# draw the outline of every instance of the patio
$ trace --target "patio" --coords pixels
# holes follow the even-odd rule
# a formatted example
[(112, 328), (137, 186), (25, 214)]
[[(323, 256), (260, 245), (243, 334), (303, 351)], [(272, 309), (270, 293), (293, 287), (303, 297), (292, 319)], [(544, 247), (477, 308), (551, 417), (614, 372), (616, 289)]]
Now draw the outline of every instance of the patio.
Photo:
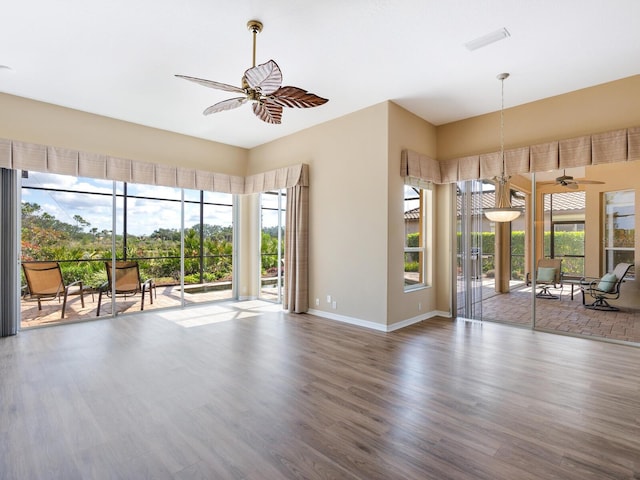
[[(571, 300), (571, 287), (566, 285), (562, 288), (553, 290), (560, 299), (536, 299), (536, 328), (545, 330), (569, 334), (598, 337), (628, 342), (640, 343), (640, 311), (627, 309), (614, 312), (592, 310), (584, 308), (580, 291), (576, 289)], [(522, 286), (506, 294), (489, 294), (483, 299), (482, 312), (482, 319), (531, 326), (531, 287)]]
[[(84, 296), (85, 306), (82, 308), (80, 296), (76, 294), (69, 296), (65, 312), (65, 318), (61, 320), (62, 300), (54, 299), (42, 300), (42, 310), (39, 311), (37, 301), (33, 300), (21, 300), (21, 328), (26, 328), (95, 319), (97, 317), (98, 293), (85, 290)], [(232, 293), (231, 288), (219, 289), (211, 288), (213, 284), (203, 284), (199, 285), (187, 285), (184, 292), (185, 304), (197, 304), (215, 301), (231, 299)], [(154, 293), (153, 304), (149, 301), (148, 293), (145, 297), (144, 311), (175, 307), (181, 306), (181, 286), (157, 286)], [(116, 297), (117, 314), (131, 313), (140, 311), (141, 298), (139, 294), (134, 296)], [(103, 296), (99, 318), (112, 316), (111, 298)]]

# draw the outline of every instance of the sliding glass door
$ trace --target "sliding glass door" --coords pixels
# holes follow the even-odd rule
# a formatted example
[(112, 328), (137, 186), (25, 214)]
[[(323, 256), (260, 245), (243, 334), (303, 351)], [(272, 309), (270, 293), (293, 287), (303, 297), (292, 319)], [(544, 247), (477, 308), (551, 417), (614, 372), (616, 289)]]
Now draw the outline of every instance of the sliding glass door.
[(284, 260), (284, 242), (286, 215), (286, 189), (262, 192), (260, 204), (261, 219), (260, 264), (260, 291), (259, 298), (281, 303), (285, 279)]
[[(141, 287), (145, 287), (144, 310), (179, 306), (213, 300), (233, 298), (233, 203), (231, 194), (120, 182), (35, 172), (24, 172), (22, 180), (22, 200), (21, 262), (43, 270), (50, 265), (59, 265), (62, 279), (41, 292), (35, 284), (29, 286), (23, 274), (21, 308), (22, 328), (27, 327), (107, 316), (120, 313), (141, 311), (142, 305)], [(132, 270), (125, 270), (126, 264), (120, 263), (113, 267), (112, 262), (131, 262)], [(153, 288), (153, 305), (149, 291)]]
[(485, 272), (485, 255), (483, 251), (483, 227), (482, 208), (483, 186), (482, 181), (467, 181), (457, 183), (456, 202), (457, 207), (456, 250), (456, 300), (457, 316), (470, 319), (482, 319), (483, 280), (487, 279), (491, 283)]

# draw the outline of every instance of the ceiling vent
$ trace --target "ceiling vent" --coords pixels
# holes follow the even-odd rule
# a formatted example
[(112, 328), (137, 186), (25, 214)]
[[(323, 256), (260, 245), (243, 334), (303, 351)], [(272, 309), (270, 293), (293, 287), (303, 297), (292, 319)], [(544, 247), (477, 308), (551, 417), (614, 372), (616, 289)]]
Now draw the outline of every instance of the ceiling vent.
[(511, 36), (509, 32), (505, 27), (465, 43), (466, 48), (470, 51), (474, 51), (496, 42), (504, 39)]

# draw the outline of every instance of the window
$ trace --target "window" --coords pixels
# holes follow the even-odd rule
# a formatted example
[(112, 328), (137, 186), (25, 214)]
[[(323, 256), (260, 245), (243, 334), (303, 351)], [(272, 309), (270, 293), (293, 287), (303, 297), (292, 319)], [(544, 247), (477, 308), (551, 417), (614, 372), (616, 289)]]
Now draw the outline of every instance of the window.
[(544, 194), (544, 256), (551, 258), (562, 258), (562, 272), (565, 277), (582, 277), (585, 273), (585, 227), (586, 195), (584, 191), (572, 191), (548, 194)]
[[(611, 272), (619, 262), (624, 262), (633, 264), (635, 255), (635, 193), (632, 189), (623, 191), (609, 192), (604, 193), (604, 264), (607, 272)], [(634, 276), (632, 269), (628, 275)]]
[(404, 187), (404, 285), (405, 291), (423, 287), (428, 285), (428, 268), (431, 264), (427, 260), (431, 245), (430, 234), (431, 230), (430, 225), (432, 216), (427, 214), (428, 208), (431, 204), (431, 189), (429, 184), (418, 184), (412, 181), (412, 184), (407, 183)]
[[(58, 261), (66, 283), (82, 280), (84, 289), (96, 293), (106, 282), (105, 261), (112, 260), (115, 252), (115, 260), (130, 260), (138, 262), (142, 279), (153, 278), (158, 289), (154, 298), (165, 297), (155, 305), (145, 304), (145, 308), (160, 308), (210, 300), (233, 298), (233, 198), (231, 194), (120, 182), (36, 172), (23, 172), (21, 249), (22, 261)], [(51, 323), (51, 319), (24, 304), (23, 326), (33, 326), (43, 322)], [(67, 319), (95, 317), (97, 304), (90, 302), (67, 313)], [(117, 312), (140, 308), (132, 302), (120, 301)], [(189, 286), (182, 296), (182, 283)], [(60, 315), (53, 312), (57, 322)]]

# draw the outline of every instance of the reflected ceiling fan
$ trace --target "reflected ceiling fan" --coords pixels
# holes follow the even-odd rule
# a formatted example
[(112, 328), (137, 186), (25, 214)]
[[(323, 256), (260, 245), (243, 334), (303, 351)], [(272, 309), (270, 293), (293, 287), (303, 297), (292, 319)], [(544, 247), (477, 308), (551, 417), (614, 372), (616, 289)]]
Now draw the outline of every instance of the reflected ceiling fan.
[(605, 184), (601, 181), (581, 179), (574, 179), (574, 177), (566, 174), (566, 170), (563, 170), (563, 175), (558, 177), (553, 181), (545, 181), (539, 182), (539, 184), (554, 185), (558, 185), (566, 187), (573, 190), (578, 189), (579, 185), (592, 184)]
[(256, 34), (262, 31), (263, 24), (256, 20), (250, 20), (247, 24), (248, 29), (253, 33), (253, 66), (246, 70), (242, 78), (241, 87), (204, 79), (182, 75), (175, 76), (212, 88), (242, 94), (243, 96), (228, 99), (213, 105), (205, 109), (203, 114), (207, 115), (237, 108), (249, 101), (253, 101), (253, 110), (256, 116), (266, 123), (281, 124), (283, 107), (310, 108), (325, 104), (328, 100), (297, 87), (289, 86), (282, 86), (282, 72), (274, 60), (256, 66)]

